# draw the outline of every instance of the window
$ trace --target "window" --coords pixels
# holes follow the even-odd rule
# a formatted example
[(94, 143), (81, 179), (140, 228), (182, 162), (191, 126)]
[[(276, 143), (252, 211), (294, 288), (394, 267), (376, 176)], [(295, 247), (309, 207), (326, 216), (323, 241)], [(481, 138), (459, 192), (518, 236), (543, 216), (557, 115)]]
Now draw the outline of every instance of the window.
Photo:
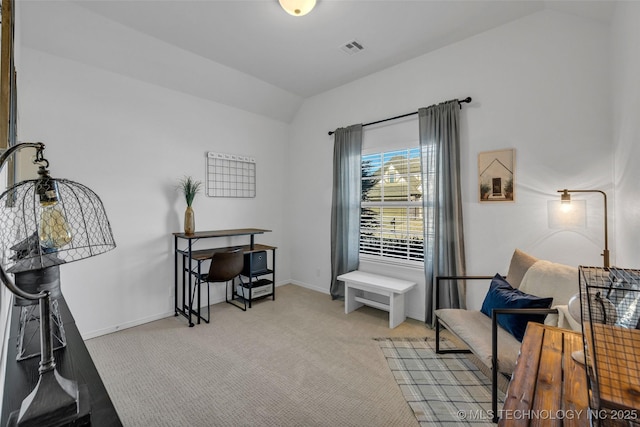
[(380, 257), (411, 262), (422, 262), (424, 258), (423, 200), (420, 147), (363, 155), (361, 172), (362, 182), (362, 191), (360, 225), (360, 254), (372, 257)]

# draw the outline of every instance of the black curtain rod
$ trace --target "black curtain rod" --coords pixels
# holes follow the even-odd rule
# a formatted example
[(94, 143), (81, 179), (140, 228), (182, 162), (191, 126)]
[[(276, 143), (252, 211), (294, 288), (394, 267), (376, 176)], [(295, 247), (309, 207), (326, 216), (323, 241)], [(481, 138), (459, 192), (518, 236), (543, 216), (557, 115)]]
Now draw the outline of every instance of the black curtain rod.
[[(361, 125), (364, 127), (371, 125), (378, 124), (384, 122), (398, 119), (414, 115), (419, 113), (416, 111), (414, 112), (413, 112), (397, 116), (368, 123)], [(461, 103), (470, 103), (472, 100), (471, 96), (466, 98), (458, 101), (461, 109), (462, 107)], [(334, 131), (329, 131), (328, 134), (330, 136), (334, 134)]]

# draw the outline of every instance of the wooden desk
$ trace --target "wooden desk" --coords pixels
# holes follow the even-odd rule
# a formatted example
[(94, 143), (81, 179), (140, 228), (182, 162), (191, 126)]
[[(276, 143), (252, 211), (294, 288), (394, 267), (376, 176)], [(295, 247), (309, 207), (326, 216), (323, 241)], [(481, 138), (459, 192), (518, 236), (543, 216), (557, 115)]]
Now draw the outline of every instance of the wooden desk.
[[(247, 253), (263, 250), (271, 250), (273, 254), (273, 263), (275, 264), (275, 246), (255, 244), (255, 234), (262, 234), (271, 230), (252, 228), (239, 229), (200, 231), (190, 234), (179, 232), (173, 233), (174, 239), (174, 304), (175, 316), (182, 315), (188, 319), (189, 327), (194, 327), (192, 316), (196, 316), (198, 325), (202, 317), (200, 313), (200, 295), (198, 291), (197, 308), (193, 308), (190, 302), (190, 296), (194, 285), (193, 281), (192, 272), (201, 273), (201, 263), (211, 258), (212, 254), (217, 251), (227, 251), (231, 249), (239, 248)], [(195, 250), (194, 245), (201, 239), (229, 237), (250, 236), (250, 244), (244, 245), (228, 246)], [(182, 258), (182, 284), (180, 293), (179, 259)], [(273, 273), (273, 295), (275, 299), (275, 273)], [(186, 247), (180, 247), (180, 241), (186, 242)], [(191, 266), (194, 261), (198, 264), (195, 269)], [(275, 265), (271, 269), (275, 271)]]
[(588, 389), (585, 368), (572, 359), (571, 353), (583, 349), (582, 335), (572, 331), (551, 327), (532, 322), (528, 324), (521, 348), (505, 399), (503, 410), (499, 414), (499, 426), (589, 426)]
[[(65, 332), (67, 343), (66, 347), (54, 351), (56, 368), (61, 375), (77, 382), (79, 387), (86, 386), (88, 391), (90, 410), (90, 422), (92, 427), (122, 427), (122, 424), (97, 370), (80, 335), (70, 311), (63, 296), (58, 301)], [(10, 413), (20, 408), (23, 399), (32, 391), (39, 379), (38, 368), (41, 357), (37, 356), (18, 362), (16, 361), (17, 351), (17, 339), (20, 307), (12, 307), (10, 322), (10, 334), (7, 346), (7, 362), (0, 425), (5, 427)], [(84, 418), (73, 425), (83, 425)]]
[(243, 229), (213, 230), (209, 231), (201, 231), (191, 234), (187, 234), (183, 232), (177, 232), (172, 234), (177, 238), (186, 239), (190, 243), (198, 240), (202, 238), (206, 238), (227, 237), (249, 235), (250, 237), (250, 246), (254, 247), (254, 236), (257, 234), (262, 234), (266, 232), (270, 232), (272, 230), (252, 228), (245, 228)]

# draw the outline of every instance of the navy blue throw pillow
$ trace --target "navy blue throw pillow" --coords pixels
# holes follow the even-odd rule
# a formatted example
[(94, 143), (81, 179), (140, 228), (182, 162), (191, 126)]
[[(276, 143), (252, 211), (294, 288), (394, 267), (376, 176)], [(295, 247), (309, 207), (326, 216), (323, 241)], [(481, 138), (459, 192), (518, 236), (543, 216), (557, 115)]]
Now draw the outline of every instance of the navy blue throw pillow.
[[(481, 312), (491, 318), (493, 308), (549, 308), (554, 298), (543, 298), (531, 295), (514, 288), (503, 278), (497, 273), (491, 283), (490, 288), (482, 304)], [(499, 314), (497, 318), (497, 323), (514, 336), (518, 341), (522, 341), (528, 321), (543, 323), (546, 316), (545, 314)]]

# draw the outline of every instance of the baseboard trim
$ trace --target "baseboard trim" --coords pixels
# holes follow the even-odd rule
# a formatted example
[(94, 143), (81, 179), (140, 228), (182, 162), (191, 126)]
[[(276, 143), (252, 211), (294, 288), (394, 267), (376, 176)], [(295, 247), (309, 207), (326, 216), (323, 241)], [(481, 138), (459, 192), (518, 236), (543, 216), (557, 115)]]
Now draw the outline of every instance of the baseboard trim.
[[(173, 310), (167, 312), (161, 313), (143, 318), (137, 319), (131, 321), (105, 328), (84, 333), (82, 335), (83, 341), (123, 330), (166, 318), (174, 316)], [(328, 295), (330, 294), (329, 289), (321, 287), (300, 281), (293, 280), (276, 282), (276, 287), (291, 284), (315, 291)], [(406, 317), (424, 322), (424, 314), (409, 312)], [(211, 304), (217, 304), (225, 301), (223, 297), (212, 299)], [(201, 306), (206, 309), (206, 304)]]
[[(131, 321), (101, 329), (81, 334), (83, 341), (123, 330), (166, 318), (176, 315), (172, 309), (171, 311), (150, 316), (144, 318), (136, 319)], [(224, 296), (219, 298), (215, 298), (211, 300), (211, 305), (219, 303), (225, 302)], [(291, 281), (283, 281), (281, 282), (276, 282), (276, 287), (292, 283)], [(200, 306), (202, 308), (206, 308), (206, 303)]]
[(169, 311), (171, 312), (161, 313), (143, 318), (138, 319), (102, 329), (96, 330), (81, 334), (83, 340), (94, 338), (123, 330), (148, 323), (168, 317), (174, 316), (174, 311)]
[(424, 313), (408, 312), (406, 314), (407, 318), (409, 318), (423, 322), (425, 322), (425, 318)]
[(330, 293), (329, 289), (318, 287), (318, 286), (299, 281), (293, 280), (292, 279), (289, 283), (305, 288), (329, 295)]

